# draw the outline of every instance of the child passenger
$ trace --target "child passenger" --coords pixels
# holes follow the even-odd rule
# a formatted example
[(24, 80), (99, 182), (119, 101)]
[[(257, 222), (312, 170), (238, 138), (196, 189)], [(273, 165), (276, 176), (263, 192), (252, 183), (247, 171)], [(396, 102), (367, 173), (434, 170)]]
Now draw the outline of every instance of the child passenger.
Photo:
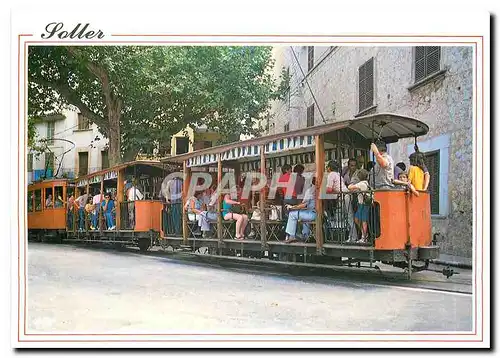
[[(366, 243), (368, 238), (368, 229), (369, 209), (369, 205), (365, 201), (366, 194), (360, 193), (358, 196), (358, 207), (356, 212), (354, 215), (354, 220), (356, 224), (359, 228), (362, 233), (361, 239), (356, 242), (361, 243)], [(368, 177), (368, 172), (364, 169), (359, 169), (357, 177), (358, 175), (359, 183), (348, 185), (348, 190), (356, 192), (356, 191), (367, 192), (371, 189), (367, 181)]]
[(408, 176), (409, 175), (405, 172), (400, 172), (402, 173), (399, 173), (398, 179), (393, 180), (393, 182), (396, 186), (396, 188), (401, 189), (409, 189), (411, 193), (418, 197), (419, 193), (415, 188), (410, 182)]

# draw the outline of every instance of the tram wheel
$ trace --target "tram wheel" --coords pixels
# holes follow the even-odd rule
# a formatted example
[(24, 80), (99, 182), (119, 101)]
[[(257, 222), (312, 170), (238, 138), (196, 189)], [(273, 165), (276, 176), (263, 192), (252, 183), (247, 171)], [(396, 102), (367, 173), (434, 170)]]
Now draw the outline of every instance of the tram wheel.
[(149, 238), (140, 238), (138, 244), (140, 251), (146, 252), (144, 251), (146, 251), (150, 248), (151, 244), (151, 242)]

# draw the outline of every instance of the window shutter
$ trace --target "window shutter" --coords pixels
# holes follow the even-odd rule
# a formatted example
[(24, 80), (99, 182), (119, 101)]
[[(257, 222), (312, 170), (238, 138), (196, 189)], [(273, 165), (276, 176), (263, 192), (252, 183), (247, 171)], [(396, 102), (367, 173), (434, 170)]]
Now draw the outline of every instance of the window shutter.
[(47, 122), (47, 137), (49, 146), (54, 144), (54, 141), (50, 139), (54, 138), (55, 130), (55, 123), (53, 122)]
[(429, 75), (439, 71), (440, 69), (440, 47), (436, 46), (431, 46), (433, 47), (427, 47), (426, 68), (426, 75), (429, 76)]
[(314, 126), (314, 104), (307, 108), (307, 122), (306, 126), (309, 127)]
[(439, 71), (440, 69), (440, 46), (420, 46), (415, 48), (415, 83)]
[(314, 46), (309, 46), (308, 49), (308, 71), (310, 71), (314, 66)]
[(48, 170), (53, 170), (54, 168), (54, 153), (50, 152), (51, 153), (47, 152), (45, 154), (45, 168)]
[(33, 154), (28, 154), (27, 161), (27, 170), (28, 172), (32, 172), (33, 170), (33, 156), (34, 158)]
[(359, 84), (358, 88), (359, 92), (359, 110), (360, 112), (372, 106), (374, 94), (373, 96), (374, 89), (373, 72), (374, 66), (373, 62), (373, 58), (372, 58), (366, 62), (366, 63), (359, 67)]
[(434, 152), (426, 153), (425, 162), (430, 175), (430, 181), (428, 190), (430, 194), (431, 208), (431, 214), (439, 214), (439, 188), (440, 184), (439, 180), (440, 154), (438, 150)]

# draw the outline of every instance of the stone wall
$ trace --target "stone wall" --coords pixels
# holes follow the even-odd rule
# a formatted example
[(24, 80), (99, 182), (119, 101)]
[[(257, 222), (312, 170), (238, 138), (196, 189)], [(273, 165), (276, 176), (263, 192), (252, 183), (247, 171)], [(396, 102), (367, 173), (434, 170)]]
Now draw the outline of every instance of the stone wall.
[[(358, 114), (358, 68), (371, 58), (374, 58), (374, 108), (371, 113), (391, 112), (415, 117), (429, 125), (429, 134), (418, 139), (423, 148), (440, 148), (441, 174), (447, 181), (440, 183), (446, 202), (439, 214), (433, 217), (433, 232), (440, 232), (443, 236), (440, 243), (443, 253), (472, 257), (472, 185), (473, 125), (472, 121), (473, 99), (473, 47), (441, 47), (441, 73), (418, 87), (414, 87), (414, 47), (314, 47), (315, 65), (308, 73), (307, 68), (307, 46), (297, 46), (292, 49), (300, 63), (299, 67), (290, 47), (277, 47), (274, 52), (278, 72), (281, 66), (289, 67), (292, 74), (289, 99), (274, 103), (269, 133), (282, 132), (287, 122), (291, 130), (306, 127), (306, 108), (315, 102), (315, 124), (332, 121), (351, 119)], [(413, 150), (413, 140), (408, 139), (391, 145), (389, 151), (396, 161), (408, 162), (408, 156)], [(307, 74), (304, 80), (300, 68)]]

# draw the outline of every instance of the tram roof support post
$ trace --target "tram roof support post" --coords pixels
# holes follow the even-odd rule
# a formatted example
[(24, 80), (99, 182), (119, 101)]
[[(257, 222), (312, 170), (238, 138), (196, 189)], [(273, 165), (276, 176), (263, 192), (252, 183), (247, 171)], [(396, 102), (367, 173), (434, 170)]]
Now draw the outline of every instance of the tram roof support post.
[[(266, 225), (265, 202), (265, 186), (260, 190), (259, 201), (259, 207), (261, 214), (261, 231), (260, 229), (261, 237), (261, 245), (263, 249), (266, 247), (266, 232), (267, 234)], [(260, 168), (261, 175), (266, 176), (265, 148), (263, 144), (260, 148)]]
[[(121, 227), (121, 203), (123, 202), (124, 192), (123, 194), (124, 186), (124, 169), (120, 169), (118, 172), (117, 187), (117, 196), (116, 194), (117, 203), (115, 203), (116, 213), (116, 228), (118, 231)], [(103, 179), (104, 181), (104, 176)]]
[[(98, 205), (100, 206), (102, 203), (104, 199), (104, 175), (101, 175), (100, 192), (100, 200)], [(103, 223), (103, 213), (101, 209), (102, 208), (97, 208), (99, 214), (98, 223), (99, 227), (99, 231), (102, 232), (104, 224)]]
[(191, 178), (191, 169), (187, 165), (187, 161), (183, 161), (183, 168), (184, 178), (182, 194), (182, 212), (183, 244), (188, 246), (188, 227), (187, 216), (186, 203), (188, 198), (187, 195), (188, 195)]
[(322, 254), (324, 237), (323, 239), (323, 202), (320, 197), (321, 190), (324, 172), (325, 159), (324, 142), (324, 135), (317, 135), (315, 139), (315, 151), (316, 173), (316, 192), (316, 225), (315, 232), (317, 252), (318, 254)]
[[(85, 203), (85, 206), (88, 202), (88, 199), (90, 195), (90, 187), (89, 180), (87, 180), (86, 189), (87, 199), (87, 203)], [(84, 215), (85, 219), (85, 231), (88, 231), (89, 226), (88, 219), (88, 215), (86, 214)]]
[[(220, 243), (222, 243), (223, 235), (222, 233), (223, 231), (221, 211), (222, 202), (220, 192), (217, 193), (218, 196), (217, 205), (217, 236), (219, 240)], [(217, 156), (217, 189), (215, 190), (219, 190), (221, 181), (222, 181), (222, 177), (223, 171), (221, 154), (219, 153)]]

